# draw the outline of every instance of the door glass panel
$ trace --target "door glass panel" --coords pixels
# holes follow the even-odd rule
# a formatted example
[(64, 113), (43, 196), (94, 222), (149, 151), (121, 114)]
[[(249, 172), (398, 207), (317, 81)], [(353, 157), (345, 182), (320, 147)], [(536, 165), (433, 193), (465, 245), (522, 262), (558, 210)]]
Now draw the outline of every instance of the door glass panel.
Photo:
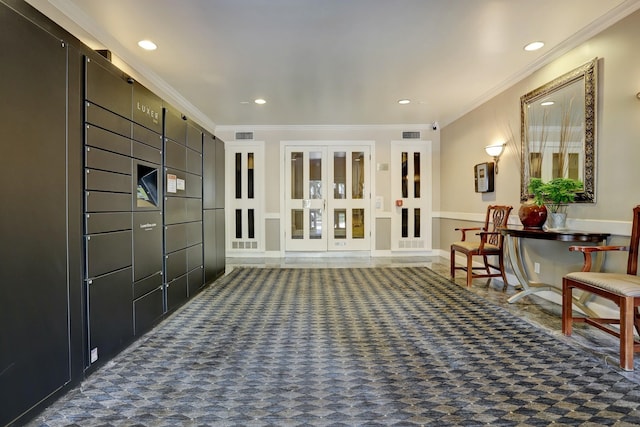
[(255, 223), (254, 213), (254, 209), (248, 209), (248, 225), (247, 223), (248, 229), (248, 238), (252, 238), (251, 239), (255, 238), (255, 227), (254, 223)]
[(364, 166), (365, 161), (363, 152), (352, 152), (352, 199), (364, 199)]
[(309, 199), (322, 199), (322, 152), (309, 152)]
[(242, 153), (236, 153), (235, 156), (235, 198), (239, 200), (242, 196), (241, 189), (242, 189), (241, 185), (242, 167)]
[(303, 199), (303, 184), (304, 180), (303, 173), (303, 152), (291, 152), (291, 199)]
[(404, 239), (408, 237), (408, 209), (404, 207), (401, 211), (401, 235)]
[(303, 239), (303, 232), (304, 228), (303, 223), (303, 210), (299, 209), (291, 209), (291, 239)]
[(346, 152), (334, 152), (334, 181), (333, 185), (334, 189), (334, 199), (346, 199)]
[(250, 200), (254, 198), (254, 153), (248, 153), (247, 163), (248, 173), (247, 179), (248, 181), (247, 186), (248, 184), (248, 192), (247, 196)]
[(321, 209), (309, 209), (309, 239), (322, 239), (322, 213)]
[(334, 209), (334, 239), (346, 239), (346, 209)]
[(421, 153), (418, 152), (414, 153), (414, 197), (416, 198), (420, 198), (420, 154)]
[(401, 174), (402, 198), (407, 198), (408, 196), (408, 152), (402, 152), (401, 157)]
[(240, 209), (236, 209), (235, 212), (235, 237), (238, 238), (242, 238), (242, 210)]
[(414, 211), (414, 237), (421, 237), (420, 228), (420, 208), (416, 208)]
[(364, 209), (352, 209), (352, 238), (357, 239), (362, 239), (365, 237), (364, 214)]

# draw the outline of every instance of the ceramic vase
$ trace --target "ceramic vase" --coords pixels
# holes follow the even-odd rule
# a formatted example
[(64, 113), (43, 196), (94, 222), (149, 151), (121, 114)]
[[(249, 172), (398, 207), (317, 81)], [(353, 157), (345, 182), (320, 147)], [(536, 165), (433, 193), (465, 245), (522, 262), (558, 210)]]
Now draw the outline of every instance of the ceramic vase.
[(529, 198), (528, 200), (521, 204), (518, 213), (520, 221), (525, 228), (541, 229), (547, 219), (547, 209), (544, 205), (540, 206), (534, 202), (533, 198)]

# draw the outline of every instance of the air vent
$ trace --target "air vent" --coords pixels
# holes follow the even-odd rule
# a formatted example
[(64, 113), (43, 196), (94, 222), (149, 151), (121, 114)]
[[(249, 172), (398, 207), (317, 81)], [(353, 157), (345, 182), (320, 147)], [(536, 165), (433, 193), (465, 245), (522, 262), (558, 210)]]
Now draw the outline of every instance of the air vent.
[(235, 139), (238, 140), (253, 140), (254, 136), (253, 132), (236, 132), (235, 135)]
[(402, 132), (402, 138), (405, 139), (420, 139), (420, 132), (416, 131), (415, 132), (405, 131), (406, 132)]

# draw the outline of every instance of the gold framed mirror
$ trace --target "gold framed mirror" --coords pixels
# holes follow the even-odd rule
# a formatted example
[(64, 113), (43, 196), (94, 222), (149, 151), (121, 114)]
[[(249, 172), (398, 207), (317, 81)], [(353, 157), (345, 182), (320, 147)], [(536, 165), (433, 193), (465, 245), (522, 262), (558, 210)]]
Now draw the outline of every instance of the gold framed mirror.
[(597, 87), (597, 57), (587, 63), (530, 92), (521, 97), (521, 200), (526, 200), (528, 195), (528, 185), (530, 178), (537, 177), (545, 181), (560, 177), (577, 179), (583, 182), (583, 190), (576, 196), (576, 202), (594, 203), (596, 198), (595, 189), (595, 159)]

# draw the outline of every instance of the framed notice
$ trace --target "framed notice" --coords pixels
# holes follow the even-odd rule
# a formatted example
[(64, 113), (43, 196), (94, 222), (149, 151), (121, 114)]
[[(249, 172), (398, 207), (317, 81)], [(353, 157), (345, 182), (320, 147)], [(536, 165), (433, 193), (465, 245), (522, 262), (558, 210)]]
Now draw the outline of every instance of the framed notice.
[(479, 164), (475, 165), (474, 170), (475, 187), (475, 191), (479, 193), (492, 192), (494, 191), (494, 162), (486, 162)]

